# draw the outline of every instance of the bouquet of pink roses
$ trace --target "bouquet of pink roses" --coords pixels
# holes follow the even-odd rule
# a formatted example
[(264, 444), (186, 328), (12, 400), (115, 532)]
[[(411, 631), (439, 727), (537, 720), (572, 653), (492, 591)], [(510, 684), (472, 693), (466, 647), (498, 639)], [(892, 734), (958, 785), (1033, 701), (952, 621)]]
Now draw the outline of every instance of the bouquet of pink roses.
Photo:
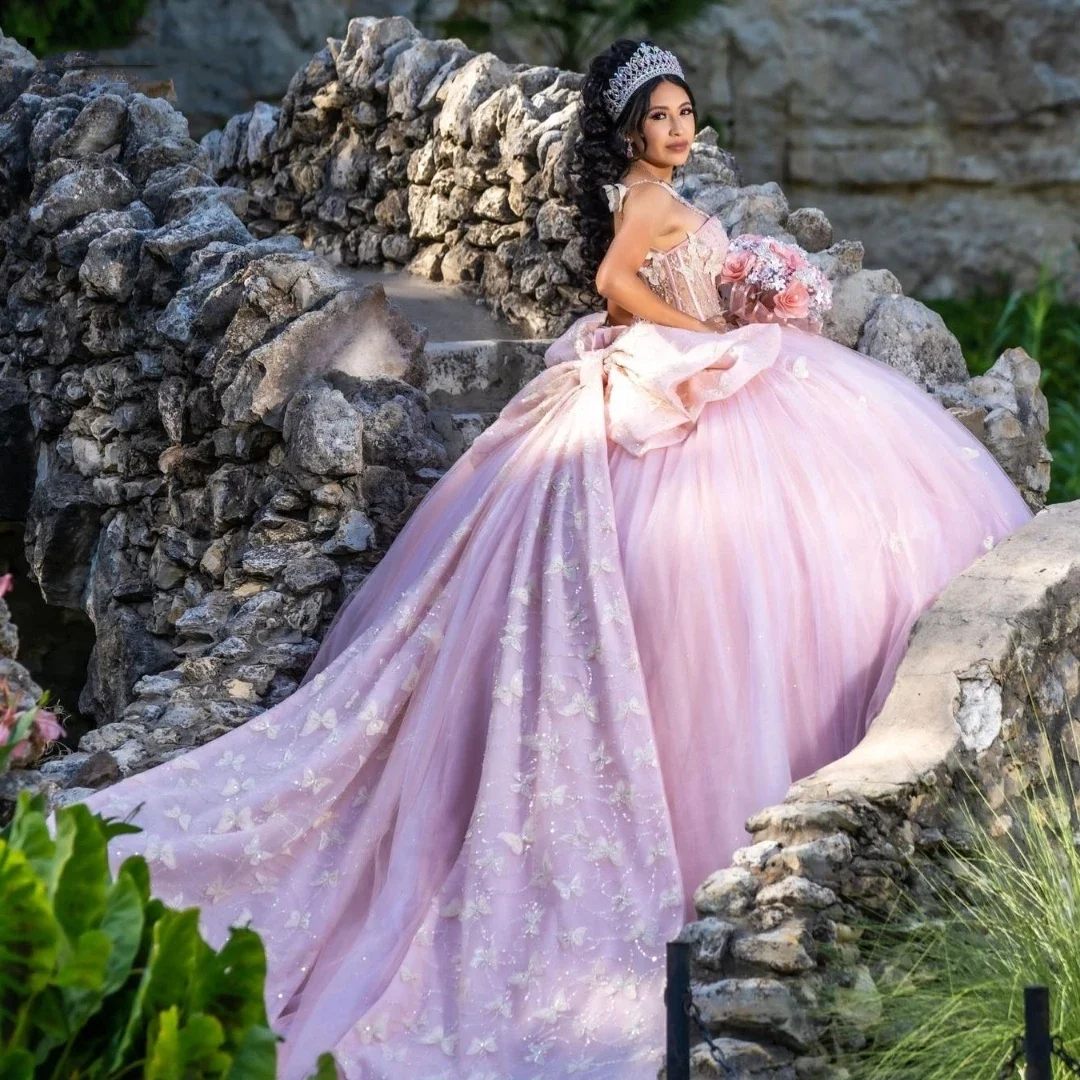
[(824, 315), (830, 309), (832, 298), (831, 283), (821, 270), (811, 263), (801, 248), (772, 238), (755, 234), (742, 234), (731, 241), (717, 282), (730, 321), (736, 326), (764, 322), (779, 322), (815, 332), (820, 331)]

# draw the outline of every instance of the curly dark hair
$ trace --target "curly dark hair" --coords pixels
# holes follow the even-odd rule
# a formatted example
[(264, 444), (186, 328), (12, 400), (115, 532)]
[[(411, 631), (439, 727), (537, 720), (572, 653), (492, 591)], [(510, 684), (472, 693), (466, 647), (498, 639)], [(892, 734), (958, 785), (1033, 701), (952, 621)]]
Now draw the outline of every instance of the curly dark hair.
[(600, 185), (617, 182), (631, 163), (625, 153), (626, 137), (632, 133), (642, 134), (652, 92), (659, 83), (669, 81), (685, 90), (696, 113), (696, 105), (692, 91), (685, 80), (675, 75), (656, 76), (637, 89), (614, 121), (608, 116), (602, 94), (616, 70), (632, 56), (642, 42), (630, 39), (619, 39), (590, 62), (581, 91), (582, 97), (578, 116), (580, 136), (575, 145), (570, 167), (574, 200), (580, 211), (580, 227), (583, 239), (582, 256), (590, 276), (594, 275), (613, 237), (611, 214)]

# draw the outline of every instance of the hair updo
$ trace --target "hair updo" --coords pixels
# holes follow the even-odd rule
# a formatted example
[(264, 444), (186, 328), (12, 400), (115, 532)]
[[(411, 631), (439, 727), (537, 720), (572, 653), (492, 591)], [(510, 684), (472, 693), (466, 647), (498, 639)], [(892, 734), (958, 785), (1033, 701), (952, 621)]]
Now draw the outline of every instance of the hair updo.
[(696, 106), (692, 92), (685, 80), (674, 74), (659, 75), (647, 81), (632, 94), (618, 117), (613, 121), (608, 114), (602, 96), (616, 70), (630, 59), (641, 43), (637, 40), (619, 39), (592, 60), (586, 73), (579, 112), (580, 137), (576, 144), (570, 167), (576, 204), (580, 212), (580, 230), (583, 238), (582, 257), (590, 276), (594, 275), (614, 235), (610, 209), (600, 185), (617, 182), (632, 162), (626, 156), (626, 139), (631, 133), (642, 135), (652, 92), (660, 82), (670, 82), (685, 90), (696, 113)]

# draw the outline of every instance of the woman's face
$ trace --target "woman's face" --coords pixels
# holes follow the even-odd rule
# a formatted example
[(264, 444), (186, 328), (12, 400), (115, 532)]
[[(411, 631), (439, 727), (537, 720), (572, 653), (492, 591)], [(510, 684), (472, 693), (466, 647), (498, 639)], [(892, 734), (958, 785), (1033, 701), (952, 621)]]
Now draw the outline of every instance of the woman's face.
[(662, 81), (652, 90), (648, 110), (642, 124), (642, 136), (633, 137), (637, 153), (651, 164), (662, 167), (683, 165), (687, 160), (695, 134), (695, 116), (689, 97), (683, 88), (671, 82)]

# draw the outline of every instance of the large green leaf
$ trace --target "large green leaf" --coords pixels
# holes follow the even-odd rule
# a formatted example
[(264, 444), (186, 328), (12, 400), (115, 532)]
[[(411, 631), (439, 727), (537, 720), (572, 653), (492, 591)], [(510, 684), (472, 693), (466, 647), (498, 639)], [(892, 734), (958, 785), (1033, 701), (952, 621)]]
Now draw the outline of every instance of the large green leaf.
[(40, 813), (44, 819), (46, 811), (46, 801), (44, 795), (39, 792), (32, 795), (24, 789), (18, 795), (15, 812), (12, 818), (0, 831), (0, 839), (10, 840), (10, 836), (15, 823), (22, 814), (33, 812)]
[(35, 996), (29, 1004), (29, 1018), (34, 1034), (34, 1053), (39, 1064), (47, 1059), (53, 1050), (67, 1043), (72, 1033), (66, 1004), (60, 988), (50, 985)]
[(183, 1064), (180, 1053), (179, 1030), (179, 1019), (180, 1013), (178, 1007), (173, 1006), (159, 1013), (151, 1027), (144, 1076), (145, 1080), (184, 1080)]
[(235, 1051), (231, 1067), (224, 1080), (273, 1080), (276, 1073), (276, 1045), (281, 1037), (267, 1027), (251, 1027), (246, 1030)]
[(214, 1018), (201, 1012), (190, 1017), (179, 1032), (180, 1053), (186, 1076), (221, 1076), (231, 1063), (231, 1055), (221, 1050), (225, 1037), (222, 1025)]
[[(122, 862), (117, 873), (118, 877), (125, 874), (130, 877), (137, 887), (138, 893), (144, 907), (151, 903), (151, 892), (149, 868), (144, 857), (140, 855), (131, 855)], [(159, 906), (161, 901), (155, 901)]]
[(52, 867), (55, 856), (55, 845), (49, 833), (44, 814), (35, 808), (31, 797), (28, 792), (22, 791), (19, 795), (18, 803), (6, 838), (11, 846), (22, 851), (38, 875), (45, 881), (50, 880)]
[(145, 993), (144, 1010), (153, 1014), (176, 1004), (185, 1010), (189, 1008), (196, 968), (200, 952), (208, 948), (200, 937), (198, 926), (199, 910), (195, 907), (178, 912), (166, 908), (154, 927), (153, 942), (147, 967), (149, 978)]
[(77, 1032), (98, 1009), (103, 999), (106, 975), (112, 948), (112, 942), (104, 931), (96, 929), (86, 931), (79, 936), (74, 947), (61, 946), (61, 958), (53, 983), (62, 989), (67, 1012), (67, 1019), (72, 1031)]
[(10, 1037), (10, 1028), (27, 1007), (29, 999), (47, 985), (56, 960), (59, 932), (49, 902), (45, 886), (23, 853), (0, 841), (0, 1037)]
[(111, 882), (106, 849), (106, 839), (99, 822), (85, 805), (76, 803), (57, 812), (56, 848), (57, 852), (56, 871), (52, 896), (56, 918), (70, 939), (74, 940), (85, 931), (99, 925), (104, 911), (106, 895)]
[(138, 884), (126, 868), (122, 868), (116, 880), (108, 892), (101, 927), (113, 944), (105, 976), (103, 992), (109, 995), (121, 987), (128, 978), (140, 948), (144, 923), (143, 903)]
[(72, 945), (61, 946), (61, 958), (53, 979), (53, 984), (62, 988), (100, 992), (103, 986), (112, 944), (107, 934), (99, 929), (85, 931)]
[(233, 928), (228, 939), (219, 953), (206, 955), (199, 971), (198, 1007), (221, 1020), (227, 1032), (229, 1045), (235, 1048), (237, 1039), (244, 1030), (257, 1025), (264, 1026), (268, 1023), (264, 998), (266, 971), (265, 947), (256, 931), (246, 928)]
[[(160, 976), (157, 966), (162, 946), (161, 941), (167, 925), (176, 919), (177, 913), (167, 909), (158, 899), (151, 899), (145, 904), (143, 932), (139, 955), (144, 957), (141, 974), (134, 990), (117, 996), (114, 1007), (123, 1018), (107, 1052), (109, 1072), (118, 1072), (140, 1054), (145, 1037), (147, 1017), (155, 1012), (147, 997), (153, 985), (156, 998), (161, 992), (155, 985)], [(122, 875), (131, 871), (141, 892), (144, 882), (138, 880), (145, 870), (145, 863), (140, 857), (124, 860), (120, 871)]]

